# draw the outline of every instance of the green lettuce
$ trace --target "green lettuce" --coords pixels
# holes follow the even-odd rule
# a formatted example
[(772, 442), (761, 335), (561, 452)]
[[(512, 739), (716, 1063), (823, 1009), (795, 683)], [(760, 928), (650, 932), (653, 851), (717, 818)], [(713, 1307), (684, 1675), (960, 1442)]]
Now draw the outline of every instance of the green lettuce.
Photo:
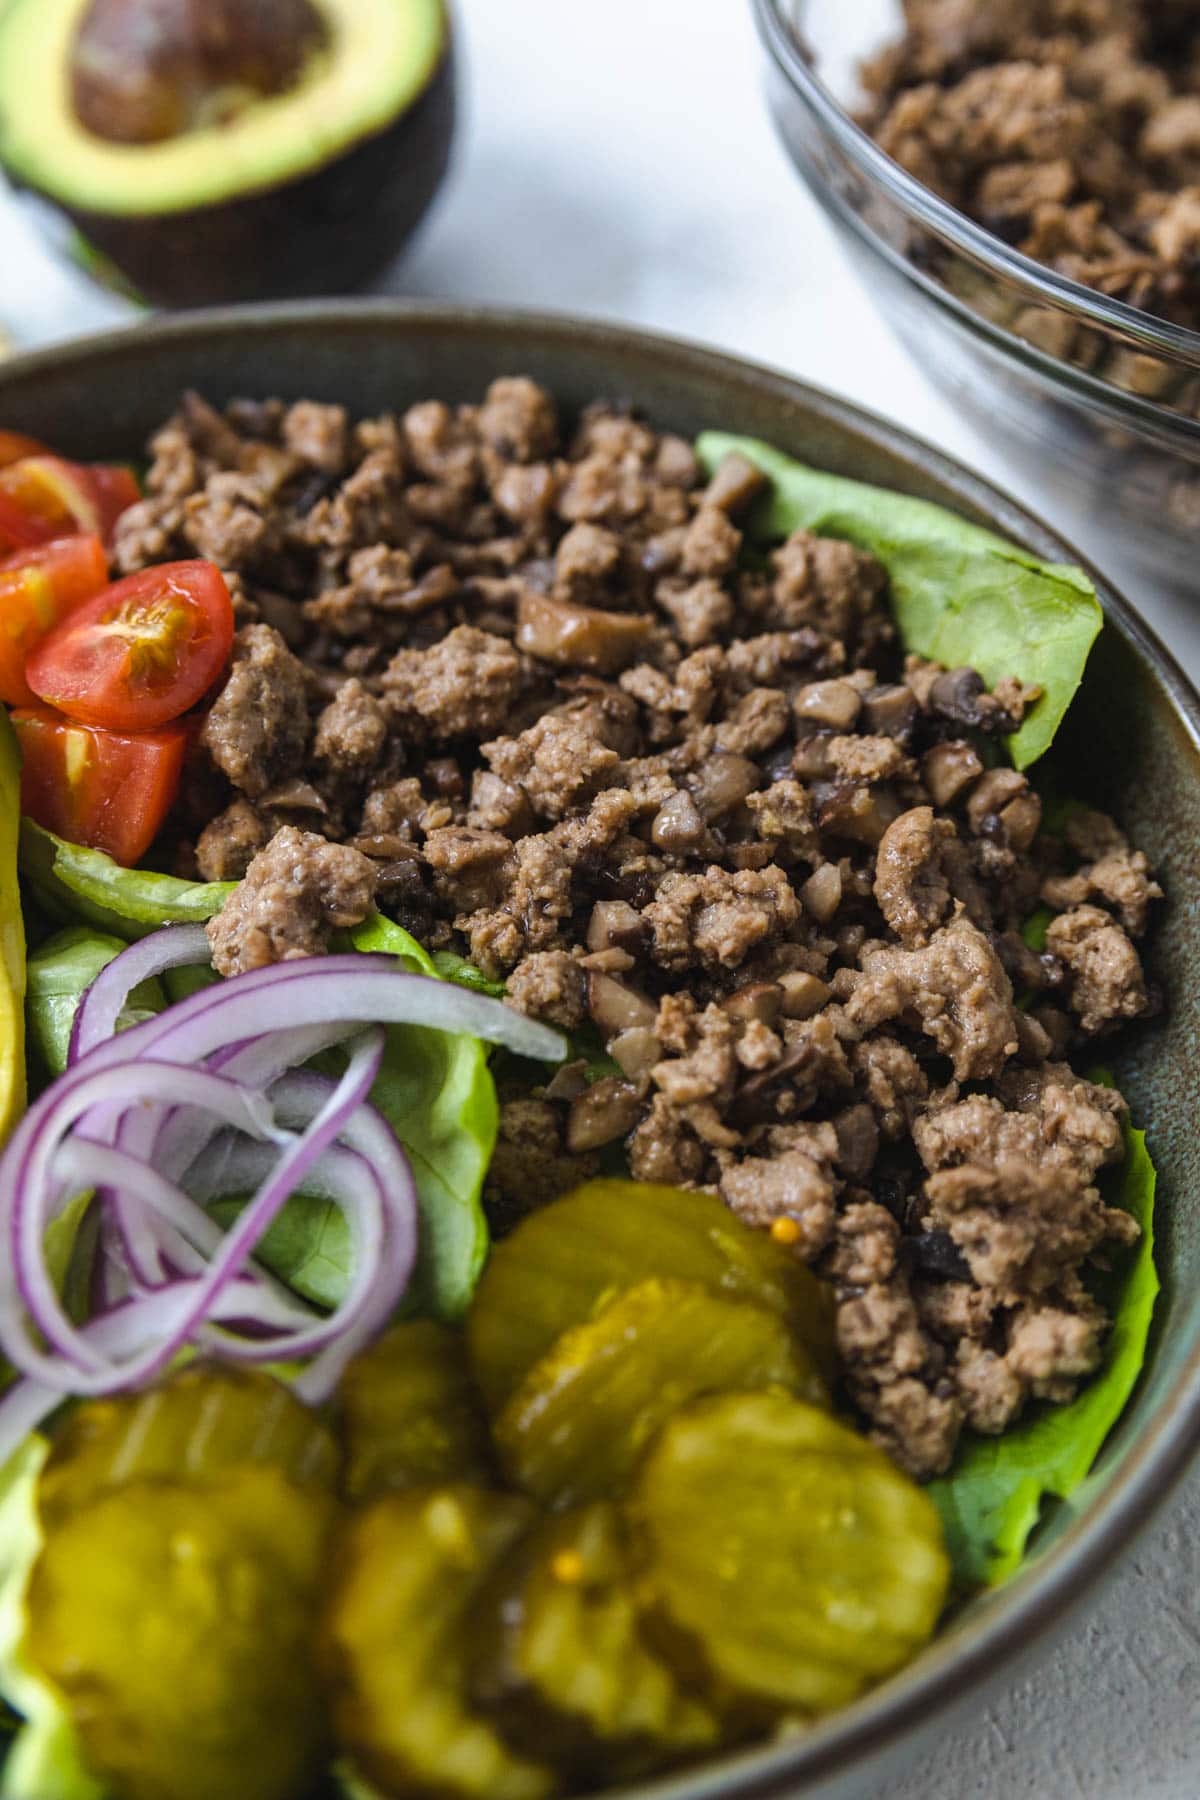
[[(457, 1319), (465, 1311), (487, 1255), (488, 1233), (480, 1196), (496, 1139), (498, 1106), (485, 1046), (471, 1036), (447, 1034), (419, 1026), (390, 1027), (383, 1065), (371, 1098), (393, 1127), (411, 1159), (421, 1207), (421, 1244), (410, 1304), (444, 1319)], [(409, 933), (378, 913), (349, 933), (356, 950), (396, 955), (414, 972), (439, 977), (433, 960)]]
[[(352, 1251), (349, 1231), (340, 1207), (305, 1184), (293, 1193), (254, 1251), (256, 1259), (303, 1299), (331, 1310), (343, 1299), (352, 1273)], [(228, 1228), (244, 1207), (244, 1198), (228, 1197), (211, 1202), (206, 1209), (223, 1228)]]
[(28, 819), (22, 819), (19, 858), (22, 881), (52, 919), (86, 924), (128, 942), (170, 923), (204, 923), (217, 912), (233, 889), (234, 883), (193, 883), (148, 870), (124, 868), (104, 853), (60, 839)]
[(999, 1437), (966, 1437), (950, 1472), (927, 1488), (941, 1515), (957, 1584), (962, 1589), (1001, 1583), (1016, 1570), (1047, 1498), (1066, 1502), (1087, 1477), (1109, 1432), (1123, 1410), (1142, 1367), (1159, 1281), (1155, 1267), (1153, 1220), (1156, 1174), (1141, 1131), (1127, 1127), (1119, 1191), (1111, 1198), (1137, 1218), (1142, 1234), (1121, 1268), (1094, 1285), (1113, 1317), (1103, 1366), (1074, 1401), (1064, 1406), (1045, 1406)]
[(812, 469), (760, 441), (709, 431), (696, 441), (700, 461), (710, 472), (728, 452), (740, 452), (771, 477), (772, 485), (751, 514), (751, 535), (760, 542), (781, 539), (799, 526), (849, 541), (877, 556), (889, 572), (893, 609), (905, 649), (949, 666), (973, 666), (991, 687), (1006, 675), (1041, 687), (1043, 692), (1007, 745), (1019, 770), (1035, 762), (1049, 747), (1081, 681), (1089, 652), (1104, 619), (1092, 585), (1079, 568), (1047, 563), (935, 504)]
[[(389, 1027), (383, 1065), (370, 1096), (408, 1153), (417, 1188), (421, 1222), (418, 1263), (403, 1309), (455, 1320), (465, 1312), (486, 1258), (489, 1236), (481, 1202), (482, 1186), (495, 1143), (499, 1112), (486, 1047), (470, 1036), (413, 1026)], [(332, 1307), (342, 1298), (351, 1270), (351, 1241), (340, 1210), (318, 1193), (302, 1189), (293, 1196), (258, 1246), (262, 1263), (296, 1292), (317, 1304)], [(377, 913), (345, 936), (355, 950), (395, 955), (411, 971), (445, 979), (423, 947), (402, 928)], [(236, 1215), (241, 1203), (233, 1198), (216, 1202), (210, 1210), (225, 1225)]]
[[(27, 1044), (34, 1073), (50, 1078), (65, 1070), (72, 1024), (82, 995), (103, 968), (127, 946), (124, 940), (83, 926), (67, 926), (42, 942), (28, 958), (26, 1002)], [(160, 1012), (167, 1001), (160, 982), (151, 979), (135, 989), (118, 1021), (119, 1030)]]
[(468, 960), (451, 951), (442, 950), (432, 953), (433, 971), (444, 979), (491, 997), (503, 998), (506, 992), (506, 985), (501, 981), (492, 980)]

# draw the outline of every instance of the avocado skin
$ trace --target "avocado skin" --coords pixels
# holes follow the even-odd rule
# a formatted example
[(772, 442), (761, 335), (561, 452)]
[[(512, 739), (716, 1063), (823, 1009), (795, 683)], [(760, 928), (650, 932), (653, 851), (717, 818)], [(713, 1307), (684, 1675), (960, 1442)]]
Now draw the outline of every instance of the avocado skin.
[(158, 306), (177, 308), (276, 298), (330, 295), (354, 290), (382, 271), (412, 234), (434, 198), (449, 165), (456, 111), (457, 77), (450, 34), (426, 87), (390, 125), (362, 140), (324, 166), (297, 179), (215, 205), (173, 213), (120, 215), (71, 208), (55, 197), (38, 195), (54, 212), (69, 219), (90, 247), (100, 252), (141, 298)]

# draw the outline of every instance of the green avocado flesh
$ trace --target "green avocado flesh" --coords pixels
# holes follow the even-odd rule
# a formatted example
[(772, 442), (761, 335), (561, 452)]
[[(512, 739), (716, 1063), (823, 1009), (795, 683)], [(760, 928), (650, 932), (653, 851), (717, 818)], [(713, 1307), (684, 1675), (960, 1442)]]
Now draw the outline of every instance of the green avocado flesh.
[(92, 134), (77, 119), (72, 102), (70, 67), (73, 40), (89, 0), (12, 0), (0, 5), (0, 162), (14, 178), (76, 210), (107, 215), (158, 215), (214, 206), (249, 193), (267, 191), (320, 169), (395, 121), (421, 94), (437, 68), (446, 46), (446, 22), (441, 0), (313, 0), (329, 34), (327, 46), (310, 61), (301, 80), (287, 92), (257, 101), (231, 121), (151, 144), (116, 143)]

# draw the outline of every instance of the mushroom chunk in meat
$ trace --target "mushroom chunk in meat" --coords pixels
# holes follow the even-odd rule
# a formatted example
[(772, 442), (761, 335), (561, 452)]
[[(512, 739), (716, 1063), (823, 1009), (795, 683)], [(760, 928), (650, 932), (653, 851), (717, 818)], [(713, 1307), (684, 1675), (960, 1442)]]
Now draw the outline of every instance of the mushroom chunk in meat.
[(523, 594), (518, 607), (517, 648), (550, 663), (590, 670), (600, 674), (614, 674), (627, 666), (640, 654), (650, 633), (652, 621), (645, 616), (605, 611), (528, 591)]

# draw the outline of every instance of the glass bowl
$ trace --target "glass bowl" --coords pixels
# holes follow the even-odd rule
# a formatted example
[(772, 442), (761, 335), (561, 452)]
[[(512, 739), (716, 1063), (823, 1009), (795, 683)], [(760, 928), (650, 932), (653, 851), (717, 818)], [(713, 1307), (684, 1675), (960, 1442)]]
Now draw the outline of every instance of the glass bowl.
[(948, 205), (886, 155), (854, 121), (859, 61), (899, 32), (900, 10), (890, 0), (751, 0), (769, 60), (769, 103), (792, 161), (838, 228), (881, 311), (932, 379), (992, 434), (1001, 433), (1021, 452), (1023, 464), (1050, 490), (1064, 492), (1123, 553), (1174, 587), (1193, 584), (1200, 538), (1200, 332), (1173, 325), (1044, 268)]

